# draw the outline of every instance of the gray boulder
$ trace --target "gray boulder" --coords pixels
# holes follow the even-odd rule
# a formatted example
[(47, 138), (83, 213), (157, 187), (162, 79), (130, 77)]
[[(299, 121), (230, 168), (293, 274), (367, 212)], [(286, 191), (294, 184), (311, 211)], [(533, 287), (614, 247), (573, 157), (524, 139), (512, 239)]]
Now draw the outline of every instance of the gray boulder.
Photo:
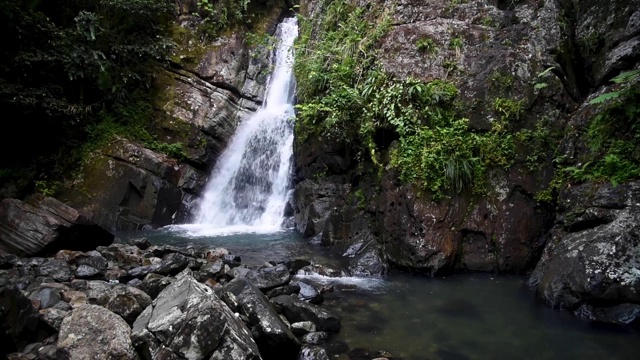
[(102, 307), (94, 305), (82, 305), (72, 311), (70, 315), (62, 321), (57, 346), (57, 358), (61, 360), (71, 359), (76, 360), (95, 359), (99, 360), (118, 359), (126, 360), (131, 359), (139, 359), (131, 343), (130, 336), (131, 329), (121, 317)]
[(102, 306), (120, 316), (131, 325), (141, 313), (145, 309), (150, 305), (152, 301), (149, 295), (137, 288), (121, 284), (110, 284), (106, 282), (97, 280), (95, 281), (89, 281), (85, 283), (80, 283), (76, 288), (86, 294), (86, 298), (88, 303)]
[(569, 189), (560, 195), (560, 206), (562, 210), (558, 223), (552, 230), (552, 238), (549, 242), (540, 261), (529, 279), (530, 286), (535, 287), (536, 295), (549, 306), (569, 310), (594, 320), (624, 324), (632, 322), (640, 317), (640, 224), (640, 182), (633, 182), (628, 184), (614, 187), (609, 184), (586, 184)]
[(229, 308), (206, 286), (197, 282), (190, 274), (184, 273), (179, 275), (177, 280), (163, 290), (153, 302), (138, 318), (133, 325), (132, 336), (133, 343), (145, 359), (167, 358), (196, 359), (254, 360), (260, 359), (260, 354), (250, 332), (242, 322), (236, 318)]
[(143, 278), (150, 273), (154, 273), (164, 275), (175, 275), (185, 269), (189, 264), (189, 258), (179, 253), (171, 253), (165, 256), (164, 256), (161, 262), (151, 265), (137, 267), (128, 271), (126, 275), (127, 278)]
[(256, 270), (252, 270), (246, 274), (246, 278), (261, 290), (267, 291), (286, 284), (290, 281), (292, 276), (286, 265), (282, 264), (276, 266), (262, 267)]
[(316, 346), (305, 346), (300, 352), (298, 360), (329, 360), (329, 357), (324, 349), (320, 347)]

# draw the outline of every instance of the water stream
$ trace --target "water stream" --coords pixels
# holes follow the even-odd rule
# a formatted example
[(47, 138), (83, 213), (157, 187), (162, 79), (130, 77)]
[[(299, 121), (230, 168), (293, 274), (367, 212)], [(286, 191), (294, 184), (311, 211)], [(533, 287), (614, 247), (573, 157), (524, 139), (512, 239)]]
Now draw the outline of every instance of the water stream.
[[(578, 319), (535, 302), (533, 294), (523, 287), (524, 278), (486, 275), (460, 275), (448, 278), (430, 278), (396, 274), (381, 278), (317, 278), (308, 280), (333, 284), (335, 291), (326, 294), (324, 306), (342, 317), (342, 331), (331, 339), (332, 358), (347, 359), (337, 348), (365, 348), (373, 352), (363, 358), (377, 358), (376, 351), (383, 350), (405, 360), (440, 359), (637, 359), (640, 355), (640, 331), (634, 328), (606, 327)], [(194, 224), (175, 226), (133, 234), (119, 234), (122, 241), (131, 236), (146, 236), (155, 244), (208, 246), (221, 246), (242, 257), (242, 262), (251, 265), (271, 260), (280, 261), (296, 257), (304, 258), (333, 267), (341, 267), (340, 258), (321, 246), (308, 243), (292, 230), (282, 228), (283, 214), (288, 195), (292, 153), (295, 80), (292, 71), (292, 45), (297, 33), (296, 19), (286, 19), (277, 29), (278, 42), (274, 55), (274, 69), (271, 76), (264, 105), (255, 115), (240, 125), (235, 136), (215, 167), (196, 212)]]

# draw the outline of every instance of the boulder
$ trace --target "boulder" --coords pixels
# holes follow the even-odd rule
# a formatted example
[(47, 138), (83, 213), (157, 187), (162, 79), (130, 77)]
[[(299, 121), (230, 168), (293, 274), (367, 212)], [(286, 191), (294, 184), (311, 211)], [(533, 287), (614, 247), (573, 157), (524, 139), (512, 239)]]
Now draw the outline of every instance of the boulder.
[(68, 264), (64, 261), (55, 259), (45, 258), (40, 264), (33, 267), (34, 276), (39, 277), (46, 277), (51, 278), (57, 282), (66, 282), (72, 280), (72, 273), (70, 268)]
[(86, 294), (86, 301), (91, 304), (99, 305), (122, 317), (128, 323), (132, 324), (141, 313), (152, 303), (152, 298), (140, 289), (122, 284), (110, 284), (106, 282), (97, 280), (86, 282), (79, 286), (76, 286), (76, 290), (80, 290)]
[(130, 245), (116, 243), (110, 246), (97, 248), (97, 250), (103, 257), (109, 261), (116, 263), (121, 267), (125, 269), (142, 265), (142, 261), (143, 252), (138, 247)]
[[(319, 289), (314, 286), (303, 281), (296, 281), (295, 285), (299, 286), (298, 298), (302, 300), (307, 301), (313, 304), (319, 305), (323, 302), (324, 298), (322, 294)], [(290, 295), (289, 293), (285, 295)]]
[(245, 360), (260, 360), (260, 353), (248, 329), (208, 287), (199, 283), (189, 273), (181, 273), (173, 284), (166, 287), (153, 302), (138, 318), (133, 325), (132, 338), (135, 346), (145, 359), (167, 358)]
[(62, 322), (57, 345), (57, 357), (62, 360), (117, 359), (128, 360), (138, 359), (130, 338), (131, 329), (121, 317), (102, 307), (94, 305), (83, 305), (73, 310)]
[(189, 258), (179, 253), (171, 253), (165, 256), (164, 256), (161, 262), (151, 265), (137, 267), (130, 270), (126, 273), (126, 278), (143, 278), (150, 273), (154, 273), (162, 275), (176, 275), (186, 268), (189, 264)]
[(147, 275), (140, 283), (135, 286), (149, 295), (153, 300), (158, 296), (160, 292), (174, 281), (174, 279), (170, 277), (167, 277), (157, 274), (152, 273)]
[(308, 344), (317, 345), (325, 343), (328, 339), (330, 335), (326, 332), (311, 332), (307, 334), (302, 336), (302, 342)]
[(627, 324), (640, 318), (640, 231), (640, 181), (614, 187), (610, 184), (596, 184), (588, 183), (565, 190), (560, 196), (560, 214), (557, 225), (551, 230), (552, 238), (529, 280), (529, 285), (535, 288), (537, 297), (550, 306), (573, 311), (577, 314), (599, 321)]
[(276, 266), (264, 266), (257, 269), (249, 271), (246, 275), (246, 278), (262, 291), (266, 291), (286, 284), (290, 281), (292, 276), (289, 271), (286, 265), (281, 264)]
[(330, 359), (327, 353), (323, 348), (316, 346), (306, 346), (301, 349), (298, 360), (328, 360)]
[(253, 336), (264, 359), (293, 359), (300, 349), (300, 344), (296, 337), (282, 321), (265, 295), (254, 285), (246, 279), (239, 278), (233, 280), (223, 287), (223, 291), (233, 294), (236, 300), (231, 306), (238, 309), (240, 313), (248, 318)]
[(341, 325), (340, 319), (336, 316), (328, 311), (312, 304), (308, 303), (293, 296), (281, 295), (270, 300), (278, 307), (281, 308), (283, 313), (291, 323), (306, 321), (310, 321), (314, 323), (318, 331), (334, 332), (335, 333), (339, 332)]
[(113, 234), (95, 224), (72, 208), (53, 198), (34, 195), (26, 202), (15, 199), (5, 199), (0, 202), (0, 252), (11, 253), (22, 256), (53, 254), (57, 251), (63, 249), (86, 251), (94, 249), (98, 246), (111, 244), (114, 238)]
[(296, 322), (291, 324), (291, 331), (297, 336), (302, 336), (312, 332), (316, 332), (316, 327), (314, 323), (310, 321), (304, 321), (302, 322)]
[(300, 290), (300, 286), (296, 284), (290, 283), (289, 284), (279, 287), (273, 289), (266, 292), (265, 294), (270, 298), (276, 297), (282, 295), (286, 295), (297, 294)]

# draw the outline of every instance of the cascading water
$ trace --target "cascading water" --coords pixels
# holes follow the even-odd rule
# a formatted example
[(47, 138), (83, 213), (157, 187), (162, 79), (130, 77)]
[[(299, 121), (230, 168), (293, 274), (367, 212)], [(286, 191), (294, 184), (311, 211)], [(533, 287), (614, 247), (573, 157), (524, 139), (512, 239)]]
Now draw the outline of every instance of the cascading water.
[(293, 43), (298, 33), (297, 22), (295, 18), (284, 19), (278, 27), (276, 33), (277, 44), (274, 54), (274, 68), (271, 76), (262, 108), (249, 119), (240, 125), (230, 144), (221, 156), (205, 189), (204, 194), (195, 213), (195, 222), (214, 232), (270, 232), (279, 229), (282, 223), (284, 210), (288, 194), (293, 142), (293, 129), (295, 80), (293, 74)]

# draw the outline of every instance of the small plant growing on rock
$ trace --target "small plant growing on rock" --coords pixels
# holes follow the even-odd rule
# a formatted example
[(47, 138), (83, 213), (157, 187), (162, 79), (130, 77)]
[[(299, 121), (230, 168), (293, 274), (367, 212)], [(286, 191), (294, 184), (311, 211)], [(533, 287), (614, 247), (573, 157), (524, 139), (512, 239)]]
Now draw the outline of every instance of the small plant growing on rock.
[(503, 90), (505, 91), (509, 89), (513, 86), (514, 82), (514, 77), (510, 74), (499, 70), (495, 70), (489, 77), (490, 83), (493, 87), (499, 90)]
[(502, 120), (506, 122), (510, 122), (519, 120), (522, 115), (523, 111), (523, 100), (517, 101), (511, 99), (503, 98), (496, 98), (494, 101), (493, 107), (496, 112), (501, 115)]
[(482, 18), (481, 23), (483, 26), (492, 27), (494, 26), (494, 21), (492, 17), (488, 15), (487, 15)]
[(461, 55), (461, 51), (464, 45), (464, 39), (461, 37), (455, 37), (450, 40), (449, 46), (451, 50), (452, 49), (456, 51), (456, 56), (460, 56)]
[(415, 44), (418, 51), (428, 54), (434, 54), (437, 48), (437, 46), (433, 40), (434, 39), (428, 38), (421, 38)]
[(537, 76), (538, 82), (534, 85), (534, 89), (536, 93), (545, 88), (549, 85), (547, 83), (541, 80), (548, 76), (548, 74), (555, 68), (553, 67), (549, 67), (539, 74)]

